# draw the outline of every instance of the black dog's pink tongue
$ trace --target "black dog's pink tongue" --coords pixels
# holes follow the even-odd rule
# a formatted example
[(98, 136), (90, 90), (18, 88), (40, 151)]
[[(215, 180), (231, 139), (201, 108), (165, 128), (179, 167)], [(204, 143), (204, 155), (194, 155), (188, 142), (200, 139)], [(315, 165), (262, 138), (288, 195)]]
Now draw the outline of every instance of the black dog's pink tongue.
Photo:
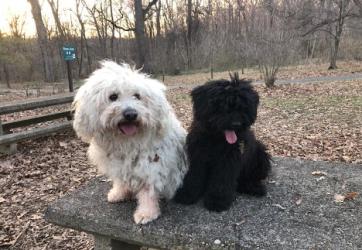
[(224, 132), (226, 140), (229, 144), (233, 144), (237, 141), (237, 137), (235, 131), (231, 130), (228, 130), (224, 131)]

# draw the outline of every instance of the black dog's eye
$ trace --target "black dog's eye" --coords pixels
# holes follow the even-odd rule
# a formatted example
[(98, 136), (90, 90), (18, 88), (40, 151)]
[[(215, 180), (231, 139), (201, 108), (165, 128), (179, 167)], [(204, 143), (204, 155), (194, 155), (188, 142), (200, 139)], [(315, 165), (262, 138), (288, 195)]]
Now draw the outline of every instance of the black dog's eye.
[(118, 94), (111, 94), (109, 97), (110, 100), (112, 101), (116, 101), (118, 98)]
[(141, 98), (140, 94), (139, 93), (135, 93), (133, 96), (137, 99), (140, 100)]

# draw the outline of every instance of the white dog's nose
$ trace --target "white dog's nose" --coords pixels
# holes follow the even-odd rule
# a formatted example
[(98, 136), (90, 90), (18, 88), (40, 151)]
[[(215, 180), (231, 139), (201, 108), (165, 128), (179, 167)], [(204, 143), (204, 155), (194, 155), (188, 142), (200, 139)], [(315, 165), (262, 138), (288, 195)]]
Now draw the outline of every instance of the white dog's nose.
[(123, 113), (124, 118), (128, 121), (133, 121), (137, 119), (138, 114), (136, 110), (131, 108), (127, 108)]

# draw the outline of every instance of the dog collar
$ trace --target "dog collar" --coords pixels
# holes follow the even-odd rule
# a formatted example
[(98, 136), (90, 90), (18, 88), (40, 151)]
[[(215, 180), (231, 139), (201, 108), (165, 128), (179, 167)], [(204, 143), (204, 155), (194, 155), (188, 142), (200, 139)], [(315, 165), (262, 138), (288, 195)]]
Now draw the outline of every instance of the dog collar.
[(239, 148), (242, 154), (243, 152), (244, 154), (245, 149), (245, 145), (244, 141), (240, 141), (239, 144)]

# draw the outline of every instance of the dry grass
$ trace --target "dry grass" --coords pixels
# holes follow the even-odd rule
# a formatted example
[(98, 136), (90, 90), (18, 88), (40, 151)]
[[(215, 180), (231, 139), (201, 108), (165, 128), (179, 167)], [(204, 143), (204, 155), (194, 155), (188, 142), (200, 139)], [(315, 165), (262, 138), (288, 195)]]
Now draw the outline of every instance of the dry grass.
[[(308, 77), (331, 76), (349, 74), (357, 72), (362, 72), (362, 62), (352, 61), (343, 61), (338, 63), (339, 68), (335, 70), (327, 70), (329, 64), (325, 63), (313, 63), (305, 65), (290, 66), (281, 68), (277, 76), (278, 79), (298, 79)], [(210, 74), (207, 70), (207, 72), (201, 72), (193, 74), (184, 74), (176, 76), (165, 76), (165, 83), (170, 86), (202, 84), (210, 79)], [(263, 78), (257, 68), (248, 68), (244, 70), (244, 74), (241, 74), (241, 69), (235, 70), (231, 70), (231, 72), (239, 72), (241, 78), (245, 78), (253, 80), (260, 80)], [(224, 78), (229, 79), (229, 71), (225, 71), (221, 72), (214, 72), (214, 79)]]

